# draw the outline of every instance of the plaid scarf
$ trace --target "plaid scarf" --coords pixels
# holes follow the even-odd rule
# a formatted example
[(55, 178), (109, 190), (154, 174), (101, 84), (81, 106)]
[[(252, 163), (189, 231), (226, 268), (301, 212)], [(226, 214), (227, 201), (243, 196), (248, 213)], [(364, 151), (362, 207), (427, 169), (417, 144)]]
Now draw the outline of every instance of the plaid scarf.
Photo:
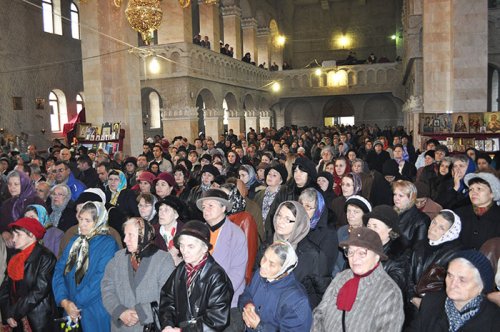
[(190, 296), (192, 289), (193, 285), (194, 286), (193, 282), (196, 277), (200, 274), (202, 269), (205, 265), (209, 254), (205, 254), (201, 261), (196, 265), (194, 266), (190, 264), (186, 263), (185, 265), (186, 269), (187, 277), (186, 283), (187, 287), (188, 297)]
[(445, 311), (448, 318), (449, 324), (449, 331), (454, 332), (458, 331), (463, 325), (472, 318), (479, 312), (480, 306), (483, 300), (483, 296), (480, 294), (474, 298), (463, 307), (461, 311), (458, 310), (451, 299), (447, 297), (445, 301)]

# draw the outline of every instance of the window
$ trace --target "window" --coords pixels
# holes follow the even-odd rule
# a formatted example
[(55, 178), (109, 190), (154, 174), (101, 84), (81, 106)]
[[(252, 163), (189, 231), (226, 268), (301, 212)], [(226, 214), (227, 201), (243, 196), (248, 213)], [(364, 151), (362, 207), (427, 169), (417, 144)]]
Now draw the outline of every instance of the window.
[(42, 0), (43, 27), (45, 32), (62, 35), (62, 30), (61, 9), (60, 0)]
[(160, 128), (161, 126), (160, 105), (160, 97), (157, 92), (152, 91), (149, 95), (150, 109), (150, 127), (151, 129), (156, 128)]
[(50, 92), (49, 97), (50, 116), (51, 128), (52, 132), (61, 132), (64, 124), (68, 122), (68, 117), (67, 113), (66, 100), (65, 96), (63, 92), (59, 90), (54, 90)]
[(79, 20), (79, 14), (78, 7), (73, 3), (71, 3), (71, 27), (72, 37), (75, 39), (80, 39)]
[(79, 114), (82, 110), (84, 107), (84, 102), (82, 97), (81, 94), (77, 94), (76, 98), (76, 102), (77, 114)]

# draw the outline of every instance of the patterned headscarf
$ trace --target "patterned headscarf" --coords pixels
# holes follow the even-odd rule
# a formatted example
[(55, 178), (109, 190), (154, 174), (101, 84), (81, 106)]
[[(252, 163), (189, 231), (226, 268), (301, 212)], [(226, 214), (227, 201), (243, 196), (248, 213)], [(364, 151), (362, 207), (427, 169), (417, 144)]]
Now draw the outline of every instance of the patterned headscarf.
[(26, 210), (30, 210), (35, 209), (35, 211), (38, 217), (38, 220), (42, 226), (43, 225), (46, 229), (47, 228), (53, 225), (50, 223), (49, 217), (45, 208), (41, 205), (35, 204), (33, 204), (28, 206)]
[(232, 208), (229, 212), (228, 210), (228, 215), (231, 215), (245, 210), (246, 206), (246, 202), (245, 199), (240, 193), (236, 185), (232, 183), (227, 183), (221, 186), (228, 191), (228, 197), (229, 201), (233, 204)]
[(274, 216), (273, 221), (274, 228), (276, 229), (277, 220), (277, 216), (282, 208), (285, 204), (292, 204), (295, 208), (296, 211), (295, 216), (294, 228), (288, 239), (286, 239), (279, 235), (275, 231), (273, 241), (286, 241), (290, 243), (295, 250), (297, 246), (302, 239), (306, 237), (309, 232), (310, 228), (310, 224), (308, 216), (306, 211), (304, 207), (299, 202), (295, 201), (285, 201), (279, 205)]
[(294, 249), (291, 244), (285, 241), (275, 241), (269, 248), (273, 249), (280, 246), (282, 250), (287, 252), (286, 258), (282, 265), (280, 269), (274, 276), (267, 278), (268, 281), (271, 282), (275, 280), (278, 280), (285, 276), (289, 274), (296, 268), (298, 261), (298, 257)]
[(311, 229), (315, 229), (322, 215), (325, 208), (325, 204), (323, 196), (318, 190), (315, 190), (316, 194), (316, 198), (315, 203), (316, 204), (314, 213), (310, 221), (310, 227)]
[(13, 205), (11, 213), (13, 220), (17, 220), (23, 216), (25, 209), (25, 201), (28, 199), (36, 196), (36, 192), (34, 186), (29, 178), (24, 172), (20, 172), (16, 170), (12, 170), (7, 176), (7, 181), (12, 177), (18, 177), (20, 180), (20, 193)]
[(79, 236), (73, 243), (70, 249), (64, 272), (65, 275), (69, 273), (76, 265), (75, 276), (76, 285), (80, 284), (88, 269), (89, 261), (89, 243), (92, 238), (99, 235), (108, 234), (108, 227), (107, 222), (108, 218), (108, 214), (103, 203), (99, 202), (88, 202), (83, 205), (82, 210), (80, 210), (80, 214), (88, 208), (93, 206), (97, 210), (96, 213), (97, 219), (95, 225), (87, 235), (81, 235), (79, 230)]
[(435, 241), (429, 240), (429, 244), (432, 246), (436, 246), (446, 242), (452, 241), (458, 239), (459, 235), (460, 235), (461, 229), (462, 226), (460, 217), (454, 212), (451, 210), (445, 209), (440, 211), (440, 215), (442, 211), (443, 212), (447, 212), (451, 213), (454, 217), (454, 221), (450, 228), (437, 240)]
[[(362, 182), (360, 177), (357, 173), (351, 172), (345, 174), (347, 175), (352, 178), (353, 182), (353, 195), (357, 195), (361, 192), (362, 188)], [(348, 198), (347, 196), (346, 198)]]
[(116, 192), (112, 192), (112, 194), (110, 202), (111, 205), (116, 205), (120, 192), (127, 187), (127, 180), (125, 175), (122, 171), (115, 169), (109, 171), (108, 176), (108, 177), (112, 175), (118, 175), (120, 180), (120, 182), (117, 188)]
[(126, 253), (131, 255), (131, 261), (133, 269), (136, 271), (141, 261), (144, 257), (148, 257), (154, 254), (158, 249), (154, 243), (155, 235), (155, 231), (151, 224), (148, 221), (138, 217), (132, 218), (133, 219), (138, 230), (138, 242), (137, 249), (134, 253), (130, 253), (127, 248)]
[(247, 189), (251, 189), (250, 188), (257, 180), (256, 173), (254, 169), (251, 165), (247, 165), (245, 164), (241, 166), (240, 169), (243, 168), (247, 172), (249, 176), (249, 180), (245, 185)]

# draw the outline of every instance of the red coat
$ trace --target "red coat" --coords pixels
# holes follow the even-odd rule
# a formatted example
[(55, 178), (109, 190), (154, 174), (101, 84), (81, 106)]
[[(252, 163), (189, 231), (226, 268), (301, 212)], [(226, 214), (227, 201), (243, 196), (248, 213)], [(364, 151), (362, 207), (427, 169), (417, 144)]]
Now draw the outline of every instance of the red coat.
[(249, 213), (245, 211), (240, 212), (236, 213), (229, 216), (228, 217), (231, 221), (242, 229), (245, 235), (247, 240), (248, 252), (248, 258), (247, 265), (245, 273), (245, 278), (246, 284), (250, 283), (252, 276), (252, 272), (254, 265), (258, 248), (258, 231), (256, 222), (253, 216)]

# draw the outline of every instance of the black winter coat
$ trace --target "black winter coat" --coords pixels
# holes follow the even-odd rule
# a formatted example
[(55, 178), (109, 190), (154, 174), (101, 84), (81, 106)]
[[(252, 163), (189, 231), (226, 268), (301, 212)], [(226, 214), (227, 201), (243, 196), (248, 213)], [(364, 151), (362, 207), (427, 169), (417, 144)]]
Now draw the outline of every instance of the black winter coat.
[(388, 258), (386, 261), (382, 261), (383, 268), (387, 273), (396, 283), (402, 291), (403, 295), (407, 287), (409, 270), (410, 270), (409, 261), (410, 251), (404, 246), (403, 242), (400, 238), (396, 238), (398, 239), (391, 240), (383, 246), (384, 252)]
[[(421, 302), (420, 311), (416, 319), (407, 331), (416, 332), (447, 332), (449, 329), (449, 324), (445, 309), (446, 292), (438, 292), (436, 293), (430, 293), (425, 296)], [(498, 331), (500, 324), (500, 308), (486, 299), (484, 299), (477, 314), (464, 324), (458, 331), (461, 332), (489, 332)]]
[(474, 249), (479, 250), (483, 243), (494, 237), (500, 237), (500, 207), (494, 203), (488, 211), (481, 216), (478, 216), (474, 213), (472, 205), (467, 206), (456, 210), (457, 215), (460, 216), (462, 223), (462, 229), (460, 235), (460, 239), (466, 250), (467, 249)]
[(12, 281), (10, 278), (6, 278), (0, 289), (0, 303), (3, 319), (13, 318), (18, 322), (18, 326), (21, 326), (21, 319), (26, 316), (33, 331), (48, 332), (54, 332), (53, 319), (57, 317), (56, 310), (56, 306), (51, 286), (54, 269), (56, 262), (56, 257), (47, 249), (43, 246), (37, 243), (25, 263), (24, 276), (23, 280), (16, 282)]
[(186, 322), (194, 318), (203, 326), (199, 331), (209, 328), (216, 331), (223, 331), (229, 324), (229, 316), (232, 298), (234, 292), (230, 279), (221, 267), (215, 261), (209, 254), (205, 265), (202, 269), (200, 274), (193, 281), (194, 285), (188, 302), (186, 285), (187, 275), (184, 261), (176, 268), (162, 288), (160, 295), (159, 316), (162, 330), (168, 326), (175, 327), (179, 327), (181, 323)]
[(418, 210), (416, 206), (412, 206), (412, 207), (399, 215), (399, 228), (401, 232), (403, 244), (407, 247), (413, 247), (417, 241), (427, 239), (427, 230), (430, 223), (430, 218), (424, 213)]
[(382, 173), (383, 169), (383, 165), (387, 160), (391, 159), (390, 154), (386, 151), (382, 151), (378, 154), (376, 153), (374, 149), (373, 149), (368, 152), (366, 157), (366, 161), (370, 170), (375, 170), (381, 173)]

